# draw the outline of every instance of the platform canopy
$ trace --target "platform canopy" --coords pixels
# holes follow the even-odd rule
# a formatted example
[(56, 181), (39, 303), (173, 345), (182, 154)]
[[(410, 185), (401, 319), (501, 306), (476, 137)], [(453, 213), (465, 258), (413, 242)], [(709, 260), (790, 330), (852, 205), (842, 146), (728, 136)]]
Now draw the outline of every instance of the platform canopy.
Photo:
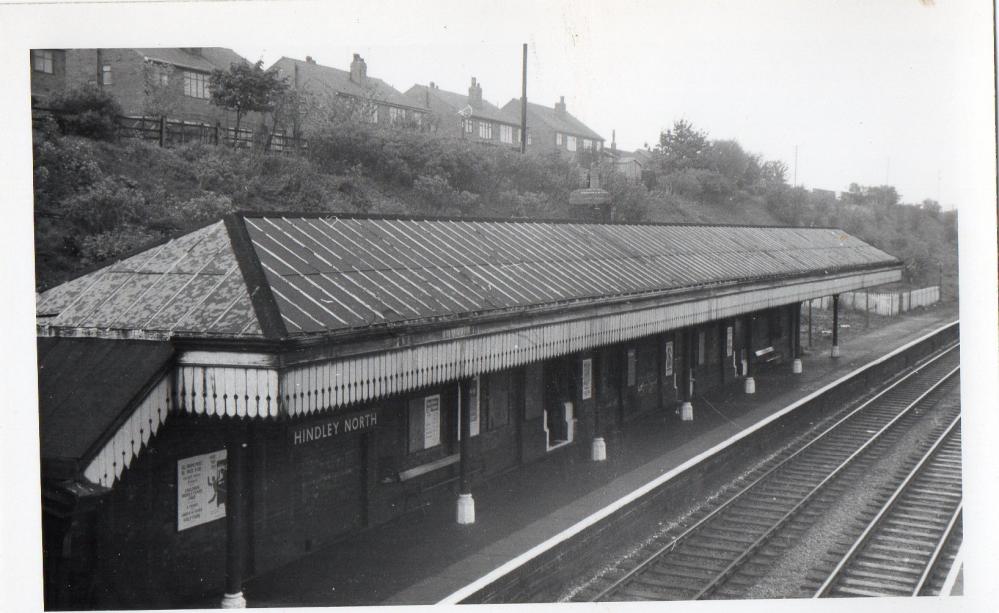
[[(171, 343), (176, 348), (169, 372), (148, 383), (148, 397), (131, 400), (135, 415), (116, 415), (117, 433), (101, 433), (107, 444), (90, 459), (88, 479), (108, 485), (148, 438), (150, 419), (167, 411), (249, 418), (294, 417), (344, 407), (419, 388), (782, 305), (900, 280), (900, 263), (895, 258), (837, 229), (649, 224), (608, 224), (336, 215), (236, 214), (45, 291), (37, 299), (38, 337), (77, 337)], [(76, 386), (92, 385), (85, 378), (75, 377)]]
[(433, 322), (458, 321), (624, 297), (633, 298), (698, 289), (898, 266), (898, 260), (840, 230), (823, 228), (594, 224), (336, 216), (239, 215), (215, 223), (43, 292), (37, 303), (39, 329), (102, 335), (288, 338), (405, 327)]

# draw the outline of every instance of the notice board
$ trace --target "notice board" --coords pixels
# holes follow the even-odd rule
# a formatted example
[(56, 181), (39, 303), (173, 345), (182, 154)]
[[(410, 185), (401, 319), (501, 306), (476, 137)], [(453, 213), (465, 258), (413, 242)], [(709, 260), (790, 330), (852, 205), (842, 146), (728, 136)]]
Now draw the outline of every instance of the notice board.
[(226, 449), (177, 460), (177, 529), (180, 531), (225, 517), (227, 462)]

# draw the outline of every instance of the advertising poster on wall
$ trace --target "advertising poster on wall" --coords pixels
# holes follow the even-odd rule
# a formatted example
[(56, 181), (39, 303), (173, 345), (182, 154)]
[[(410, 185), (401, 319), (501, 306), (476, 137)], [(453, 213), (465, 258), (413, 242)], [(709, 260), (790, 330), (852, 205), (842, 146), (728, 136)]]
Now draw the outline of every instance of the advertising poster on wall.
[(592, 398), (592, 359), (588, 358), (583, 360), (581, 366), (582, 370), (581, 377), (581, 399), (586, 400)]
[(182, 459), (177, 461), (177, 529), (180, 531), (225, 517), (227, 464), (226, 449)]
[(665, 346), (664, 361), (664, 375), (668, 377), (673, 375), (674, 371), (674, 343), (672, 340), (666, 342)]
[(431, 396), (425, 398), (424, 403), (424, 448), (429, 448), (440, 444), (440, 394)]
[(732, 357), (734, 352), (733, 335), (733, 326), (726, 326), (726, 357)]

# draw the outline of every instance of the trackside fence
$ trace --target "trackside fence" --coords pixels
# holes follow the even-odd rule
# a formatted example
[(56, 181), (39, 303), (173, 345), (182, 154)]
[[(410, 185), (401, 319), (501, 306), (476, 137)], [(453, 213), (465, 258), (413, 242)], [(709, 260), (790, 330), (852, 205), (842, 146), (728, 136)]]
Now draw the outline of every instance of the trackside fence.
[[(869, 312), (884, 316), (896, 316), (916, 308), (932, 305), (940, 301), (940, 289), (937, 285), (914, 290), (862, 292), (847, 292), (840, 294), (840, 308), (863, 312)], [(832, 296), (827, 296), (813, 301), (813, 308), (832, 309)]]

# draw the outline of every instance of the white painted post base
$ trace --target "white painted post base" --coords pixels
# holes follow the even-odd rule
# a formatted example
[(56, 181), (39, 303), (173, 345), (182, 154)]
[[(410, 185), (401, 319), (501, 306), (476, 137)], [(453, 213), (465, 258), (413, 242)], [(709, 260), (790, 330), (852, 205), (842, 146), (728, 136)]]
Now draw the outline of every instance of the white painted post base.
[(241, 591), (237, 593), (233, 594), (225, 593), (221, 602), (220, 608), (225, 609), (246, 609), (246, 601)]
[(606, 460), (606, 443), (602, 437), (595, 437), (592, 442), (591, 453), (591, 457), (592, 461), (598, 462)]
[(792, 368), (792, 374), (800, 374), (803, 372), (803, 368), (802, 363), (800, 358), (793, 359)]
[(473, 524), (475, 521), (475, 509), (474, 500), (471, 493), (467, 494), (459, 494), (457, 505), (457, 523), (462, 525), (469, 524)]
[(839, 345), (832, 345), (831, 357), (836, 358), (840, 357), (840, 350)]
[(755, 394), (756, 389), (754, 377), (745, 377), (745, 385), (744, 390), (746, 394)]
[(687, 421), (693, 421), (693, 408), (691, 402), (683, 402), (681, 406), (681, 420), (686, 422)]

